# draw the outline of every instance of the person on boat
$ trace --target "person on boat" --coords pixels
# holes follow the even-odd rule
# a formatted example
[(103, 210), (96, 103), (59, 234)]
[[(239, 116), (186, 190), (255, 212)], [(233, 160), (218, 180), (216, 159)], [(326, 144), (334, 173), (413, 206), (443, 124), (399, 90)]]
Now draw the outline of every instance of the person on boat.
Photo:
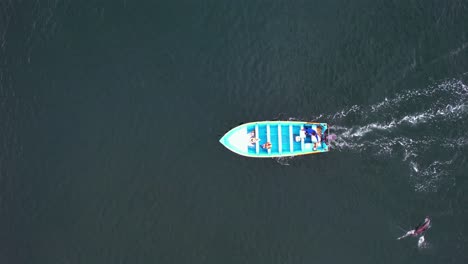
[(250, 136), (249, 141), (249, 145), (251, 146), (253, 146), (259, 141), (261, 140), (259, 138), (256, 138), (255, 133), (255, 132), (253, 129), (249, 134)]
[(257, 142), (261, 140), (258, 138), (252, 137), (254, 138), (250, 138), (250, 144), (253, 145), (257, 143)]
[(271, 149), (272, 145), (270, 142), (266, 142), (266, 143), (262, 145), (262, 148), (267, 149), (265, 150)]
[(322, 131), (323, 129), (321, 125), (317, 126), (316, 130), (310, 127), (305, 129), (306, 135), (307, 135), (311, 136), (311, 140), (314, 145), (313, 150), (315, 151), (320, 144), (321, 146), (322, 136)]
[(321, 125), (318, 125), (317, 128), (317, 133), (320, 135), (318, 136), (322, 136), (322, 132), (323, 128)]
[(328, 129), (324, 129), (321, 134), (322, 134), (321, 138), (321, 142), (323, 143), (325, 143), (323, 142), (328, 143), (332, 141), (335, 141), (337, 138), (338, 137), (334, 134), (329, 134)]
[(398, 240), (410, 236), (416, 237), (424, 234), (431, 226), (431, 221), (429, 217), (426, 217), (424, 221), (417, 225), (414, 229), (409, 231), (404, 235), (398, 238)]

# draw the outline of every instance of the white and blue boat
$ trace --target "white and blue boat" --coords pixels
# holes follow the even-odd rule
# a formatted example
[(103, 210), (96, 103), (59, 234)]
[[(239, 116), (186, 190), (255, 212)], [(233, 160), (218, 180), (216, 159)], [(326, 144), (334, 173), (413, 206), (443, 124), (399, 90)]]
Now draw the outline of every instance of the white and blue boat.
[[(246, 123), (238, 126), (230, 130), (220, 139), (220, 143), (230, 150), (240, 155), (249, 157), (262, 158), (287, 157), (302, 155), (321, 153), (329, 151), (329, 143), (326, 139), (330, 129), (326, 123), (307, 122), (297, 121), (260, 121), (256, 122)], [(312, 131), (314, 132), (322, 130), (322, 138), (321, 142), (317, 143), (315, 133), (310, 134), (306, 131)]]

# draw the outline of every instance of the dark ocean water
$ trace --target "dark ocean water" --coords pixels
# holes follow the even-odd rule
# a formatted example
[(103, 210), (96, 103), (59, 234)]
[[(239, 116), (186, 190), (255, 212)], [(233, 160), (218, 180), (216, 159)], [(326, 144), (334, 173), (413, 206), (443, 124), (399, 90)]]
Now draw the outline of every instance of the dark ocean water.
[[(1, 0), (0, 7), (0, 263), (8, 263), (320, 263), (468, 263), (468, 1), (276, 1), (77, 1), (63, 0), (37, 1)], [(292, 119), (328, 122), (339, 138), (330, 153), (283, 160), (260, 160), (241, 157), (224, 148), (217, 140), (228, 130), (246, 121)], [(397, 237), (429, 215), (434, 223), (426, 235), (427, 247), (418, 249), (415, 238), (397, 241)]]

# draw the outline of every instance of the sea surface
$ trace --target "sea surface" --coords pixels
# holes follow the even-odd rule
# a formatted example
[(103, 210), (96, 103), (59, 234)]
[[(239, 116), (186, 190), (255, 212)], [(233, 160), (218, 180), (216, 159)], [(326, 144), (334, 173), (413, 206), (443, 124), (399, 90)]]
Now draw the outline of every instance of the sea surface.
[[(270, 0), (142, 1), (0, 0), (0, 264), (65, 263), (251, 264), (348, 263), (468, 263), (468, 0), (422, 0), (290, 1)], [(338, 137), (329, 153), (286, 159), (251, 159), (234, 154), (219, 143), (220, 137), (238, 124), (260, 120), (303, 120), (327, 122)], [(432, 227), (425, 235), (427, 244), (418, 248), (416, 238), (395, 239), (423, 220), (426, 215), (432, 218)]]

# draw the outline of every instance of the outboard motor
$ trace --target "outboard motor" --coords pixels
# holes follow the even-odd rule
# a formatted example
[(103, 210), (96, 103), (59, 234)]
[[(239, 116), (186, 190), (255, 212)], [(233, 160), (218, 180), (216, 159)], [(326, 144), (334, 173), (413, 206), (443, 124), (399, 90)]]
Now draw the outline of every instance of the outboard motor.
[(330, 128), (329, 128), (325, 130), (324, 135), (324, 139), (326, 139), (322, 141), (325, 141), (329, 146), (330, 142), (331, 142), (336, 140), (337, 136), (334, 134), (329, 134), (329, 132)]

